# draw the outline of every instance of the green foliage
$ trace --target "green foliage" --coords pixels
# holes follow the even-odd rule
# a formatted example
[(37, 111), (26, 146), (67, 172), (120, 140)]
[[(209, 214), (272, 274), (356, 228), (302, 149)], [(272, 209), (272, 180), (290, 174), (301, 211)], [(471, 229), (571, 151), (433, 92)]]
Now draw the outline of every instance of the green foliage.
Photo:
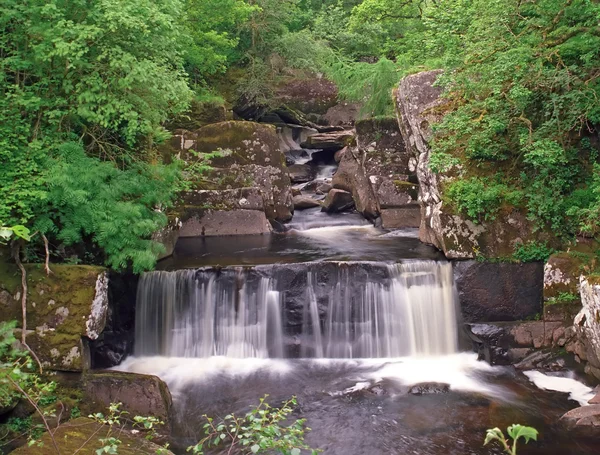
[(13, 239), (21, 239), (27, 241), (31, 240), (30, 234), (30, 230), (24, 226), (20, 225), (13, 226), (9, 227), (3, 226), (0, 222), (0, 244), (6, 244)]
[(556, 252), (555, 250), (549, 247), (546, 243), (534, 241), (530, 241), (524, 244), (522, 243), (517, 243), (514, 248), (513, 258), (521, 262), (525, 262), (546, 261), (550, 256)]
[[(3, 171), (0, 175), (0, 218), (6, 226), (35, 226), (41, 233), (54, 235), (53, 239), (72, 243), (86, 241), (89, 236), (103, 249), (108, 264), (120, 268), (133, 264), (137, 271), (152, 267), (157, 248), (148, 238), (165, 220), (155, 213), (157, 181), (167, 181), (169, 170), (157, 164), (153, 146), (169, 137), (161, 125), (168, 117), (186, 109), (191, 94), (183, 68), (182, 49), (183, 33), (175, 20), (183, 14), (180, 0), (137, 0), (125, 3), (102, 0), (65, 2), (61, 0), (24, 2), (10, 0), (3, 3), (0, 21), (0, 159)], [(119, 246), (106, 233), (125, 233), (124, 224), (132, 221), (138, 215), (134, 228)], [(178, 187), (162, 185), (160, 199), (169, 200)], [(85, 148), (87, 157), (85, 161), (72, 145), (62, 144), (76, 142)], [(140, 198), (140, 192), (149, 189), (153, 196)], [(116, 216), (117, 228), (108, 220), (101, 217)], [(91, 213), (96, 208), (100, 210), (93, 221)], [(126, 184), (121, 192), (113, 186)], [(67, 196), (75, 196), (73, 201), (62, 200)], [(89, 205), (86, 210), (77, 203)], [(83, 174), (90, 182), (83, 182)]]
[(579, 294), (567, 292), (560, 292), (557, 296), (549, 298), (546, 303), (548, 305), (552, 305), (569, 304), (581, 302), (581, 298)]
[[(550, 228), (558, 235), (569, 236), (579, 232), (594, 232), (598, 197), (593, 183), (598, 152), (587, 138), (598, 123), (600, 111), (597, 101), (600, 88), (597, 72), (600, 55), (600, 34), (597, 27), (600, 5), (589, 0), (520, 2), (513, 0), (476, 1), (452, 0), (438, 6), (432, 4), (424, 9), (423, 21), (426, 26), (423, 43), (439, 57), (446, 71), (440, 80), (446, 91), (448, 113), (437, 127), (433, 148), (434, 162), (448, 162), (448, 157), (463, 170), (461, 178), (470, 179), (472, 174), (493, 175), (502, 170), (499, 182), (521, 193), (521, 207), (539, 228)], [(481, 217), (481, 211), (489, 211), (491, 218), (511, 194), (504, 193), (487, 209), (470, 211)], [(464, 193), (459, 191), (454, 194), (459, 197)]]
[(513, 424), (507, 428), (508, 435), (513, 442), (511, 447), (510, 442), (505, 437), (502, 431), (498, 428), (488, 429), (486, 433), (486, 437), (484, 443), (486, 445), (491, 442), (496, 441), (501, 444), (505, 452), (509, 455), (517, 455), (517, 441), (522, 438), (527, 443), (531, 440), (537, 441), (538, 432), (535, 428), (524, 426), (517, 424)]
[(455, 204), (458, 210), (464, 213), (477, 222), (493, 220), (503, 203), (507, 202), (513, 205), (519, 202), (521, 195), (518, 191), (511, 190), (506, 184), (496, 182), (486, 178), (474, 177), (473, 178), (456, 180), (451, 182), (448, 186), (446, 194), (452, 203)]
[(194, 446), (188, 447), (188, 452), (195, 454), (203, 454), (205, 450), (214, 447), (229, 447), (229, 451), (236, 450), (236, 453), (250, 454), (259, 453), (277, 453), (285, 455), (300, 455), (302, 450), (310, 450), (313, 455), (318, 454), (318, 450), (311, 449), (304, 442), (304, 433), (310, 429), (305, 427), (305, 419), (298, 419), (287, 425), (282, 425), (289, 417), (297, 403), (295, 397), (285, 402), (278, 408), (271, 407), (266, 401), (267, 396), (260, 399), (260, 404), (243, 417), (238, 417), (232, 414), (226, 416), (221, 422), (216, 422), (213, 418), (205, 416), (207, 422), (204, 426), (206, 436)]

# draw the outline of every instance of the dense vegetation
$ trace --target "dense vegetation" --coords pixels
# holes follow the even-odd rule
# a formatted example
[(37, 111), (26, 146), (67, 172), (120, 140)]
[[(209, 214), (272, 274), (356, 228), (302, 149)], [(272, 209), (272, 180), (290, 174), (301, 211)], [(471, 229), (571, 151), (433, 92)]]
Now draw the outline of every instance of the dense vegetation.
[(282, 80), (320, 73), (337, 83), (342, 98), (362, 103), (362, 116), (392, 115), (391, 89), (404, 75), (426, 69), (443, 68), (447, 115), (437, 130), (433, 159), (438, 171), (453, 168), (459, 177), (447, 188), (447, 201), (476, 221), (490, 220), (507, 207), (519, 207), (541, 228), (549, 228), (566, 239), (576, 234), (597, 235), (600, 210), (600, 169), (598, 147), (600, 56), (600, 4), (591, 0), (141, 0), (122, 2), (113, 0), (31, 1), (3, 0), (0, 5), (0, 166), (0, 226), (27, 226), (33, 234), (28, 260), (40, 255), (42, 237), (49, 237), (54, 259), (104, 263), (116, 269), (151, 269), (161, 246), (152, 241), (152, 235), (167, 223), (164, 213), (184, 186), (179, 162), (164, 163), (156, 147), (170, 136), (164, 126), (186, 110), (191, 102), (242, 103), (271, 107), (276, 101), (275, 89)]

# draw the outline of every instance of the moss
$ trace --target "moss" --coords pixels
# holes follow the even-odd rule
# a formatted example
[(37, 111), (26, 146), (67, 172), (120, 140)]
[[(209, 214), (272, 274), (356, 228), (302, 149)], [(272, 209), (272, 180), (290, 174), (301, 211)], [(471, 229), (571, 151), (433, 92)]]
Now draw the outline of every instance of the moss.
[[(94, 455), (98, 449), (104, 446), (99, 439), (106, 438), (109, 433), (110, 427), (96, 422), (88, 418), (81, 417), (68, 422), (58, 427), (54, 434), (54, 438), (62, 454), (72, 454), (77, 452), (82, 455)], [(121, 443), (118, 448), (118, 454), (123, 455), (133, 455), (156, 454), (159, 446), (143, 439), (143, 433), (136, 436), (127, 431), (121, 432), (119, 428), (113, 428), (113, 436), (117, 436)], [(41, 439), (42, 445), (24, 446), (11, 453), (17, 455), (46, 455), (52, 450), (53, 444), (49, 434), (44, 434)], [(172, 453), (164, 450), (164, 454)]]

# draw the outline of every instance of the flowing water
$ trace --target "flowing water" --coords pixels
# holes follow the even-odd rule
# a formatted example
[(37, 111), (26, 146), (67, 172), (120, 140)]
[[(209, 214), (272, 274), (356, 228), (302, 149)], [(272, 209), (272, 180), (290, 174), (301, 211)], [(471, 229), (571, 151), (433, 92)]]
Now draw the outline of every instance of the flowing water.
[[(388, 232), (373, 226), (356, 213), (329, 215), (317, 209), (297, 211), (286, 232), (264, 236), (180, 239), (172, 257), (160, 263), (162, 270), (143, 275), (138, 286), (134, 354), (117, 368), (126, 371), (157, 375), (167, 382), (174, 399), (172, 430), (175, 453), (183, 453), (203, 436), (204, 414), (219, 418), (233, 412), (243, 416), (265, 395), (274, 406), (296, 395), (299, 404), (293, 418), (305, 418), (312, 429), (307, 435), (307, 443), (329, 455), (500, 455), (499, 447), (482, 447), (486, 429), (520, 423), (540, 429), (540, 441), (521, 447), (518, 455), (588, 455), (600, 453), (596, 444), (570, 438), (557, 422), (561, 415), (586, 400), (592, 391), (575, 380), (527, 372), (527, 376), (509, 367), (494, 367), (477, 360), (460, 329), (459, 305), (451, 266), (438, 251), (419, 242), (416, 229)], [(311, 163), (315, 152), (295, 149), (307, 131), (296, 127), (281, 137), (295, 163)], [(329, 180), (336, 167), (328, 163), (316, 163), (319, 179)]]

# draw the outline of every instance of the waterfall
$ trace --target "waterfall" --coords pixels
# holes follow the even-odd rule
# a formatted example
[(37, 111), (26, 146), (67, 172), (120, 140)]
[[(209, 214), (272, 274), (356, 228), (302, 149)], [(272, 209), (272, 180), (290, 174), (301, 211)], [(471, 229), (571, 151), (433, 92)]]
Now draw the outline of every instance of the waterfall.
[(225, 356), (242, 358), (249, 357), (283, 357), (283, 350), (280, 294), (272, 288), (271, 279), (261, 278), (253, 283), (245, 280), (241, 270), (233, 269), (224, 272), (179, 270), (174, 272), (151, 272), (143, 275), (138, 286), (135, 347), (136, 356), (159, 355), (175, 357), (194, 357)]
[[(196, 357), (225, 356), (239, 358), (280, 358), (293, 355), (288, 347), (300, 345), (296, 355), (317, 358), (390, 358), (408, 356), (439, 356), (457, 352), (456, 296), (451, 263), (432, 261), (416, 261), (400, 264), (345, 263), (327, 264), (328, 269), (310, 263), (293, 269), (293, 280), (289, 279), (290, 269), (274, 266), (259, 273), (252, 269), (236, 268), (149, 272), (143, 275), (138, 288), (135, 353), (139, 356), (158, 355), (176, 357)], [(292, 322), (296, 313), (301, 317), (297, 325)], [(290, 283), (302, 283), (294, 290), (290, 289)]]

